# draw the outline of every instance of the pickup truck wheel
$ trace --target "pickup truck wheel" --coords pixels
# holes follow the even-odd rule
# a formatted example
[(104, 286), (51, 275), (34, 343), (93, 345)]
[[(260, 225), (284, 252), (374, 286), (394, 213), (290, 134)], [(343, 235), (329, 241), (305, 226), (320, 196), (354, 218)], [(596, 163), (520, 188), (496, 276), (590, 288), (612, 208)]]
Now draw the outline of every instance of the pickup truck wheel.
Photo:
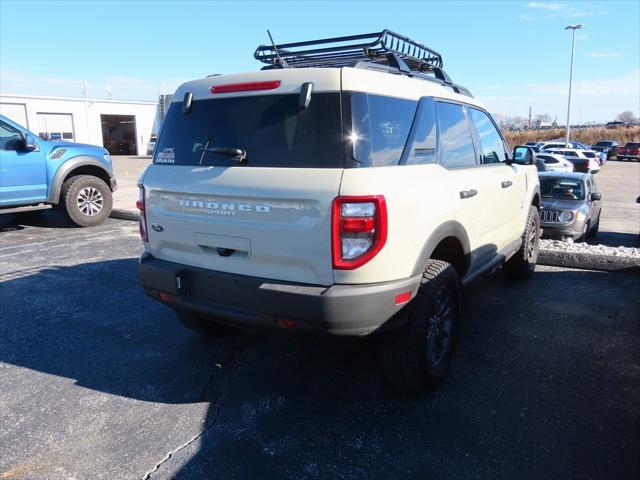
[(218, 336), (229, 331), (230, 327), (213, 322), (198, 314), (192, 311), (176, 309), (174, 309), (177, 318), (180, 322), (184, 326), (190, 330), (205, 336)]
[(111, 211), (112, 205), (112, 196), (111, 191), (107, 184), (99, 178), (89, 175), (79, 175), (71, 178), (65, 181), (62, 187), (60, 195), (60, 206), (64, 212), (72, 222), (79, 226), (83, 227), (94, 226), (100, 224), (107, 218)]
[(460, 283), (456, 272), (451, 264), (438, 260), (430, 260), (424, 272), (419, 289), (411, 304), (407, 306), (408, 324), (398, 334), (392, 342), (382, 347), (380, 354), (381, 363), (385, 376), (390, 383), (401, 390), (424, 391), (434, 388), (441, 382), (450, 364), (455, 337), (460, 303)]
[(527, 279), (534, 273), (537, 261), (540, 232), (540, 222), (538, 210), (533, 204), (529, 210), (526, 227), (522, 237), (522, 243), (520, 248), (503, 266), (503, 270), (507, 278), (514, 280), (523, 280)]

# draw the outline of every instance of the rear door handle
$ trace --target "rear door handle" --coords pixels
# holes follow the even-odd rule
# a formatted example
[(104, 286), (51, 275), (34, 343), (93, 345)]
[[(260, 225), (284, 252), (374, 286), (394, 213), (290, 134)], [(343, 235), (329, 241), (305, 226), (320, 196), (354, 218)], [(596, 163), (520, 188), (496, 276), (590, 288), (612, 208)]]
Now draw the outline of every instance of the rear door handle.
[(477, 190), (473, 189), (469, 189), (471, 190), (460, 191), (459, 194), (461, 199), (463, 199), (470, 198), (478, 194)]
[(508, 180), (504, 180), (506, 181), (502, 181), (501, 184), (502, 188), (507, 188), (513, 185), (512, 181)]

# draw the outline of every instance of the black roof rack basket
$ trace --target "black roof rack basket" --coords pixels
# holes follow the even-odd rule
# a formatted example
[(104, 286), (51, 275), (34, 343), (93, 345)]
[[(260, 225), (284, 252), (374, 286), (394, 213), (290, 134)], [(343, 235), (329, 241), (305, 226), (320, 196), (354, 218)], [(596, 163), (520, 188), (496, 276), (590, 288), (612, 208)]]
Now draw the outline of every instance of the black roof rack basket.
[(442, 56), (437, 52), (417, 42), (386, 29), (380, 32), (276, 45), (259, 45), (253, 56), (261, 62), (278, 67), (335, 67), (352, 66), (359, 62), (365, 61), (398, 67), (402, 70), (406, 70), (405, 65), (410, 71), (425, 72), (440, 70), (443, 65)]

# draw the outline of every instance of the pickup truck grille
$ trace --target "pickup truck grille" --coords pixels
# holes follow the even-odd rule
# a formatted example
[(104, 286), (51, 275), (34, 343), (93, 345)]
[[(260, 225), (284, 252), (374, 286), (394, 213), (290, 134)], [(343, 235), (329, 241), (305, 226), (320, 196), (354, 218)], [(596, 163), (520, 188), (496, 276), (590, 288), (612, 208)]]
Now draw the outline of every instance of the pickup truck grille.
[(541, 211), (540, 212), (540, 219), (542, 223), (560, 223), (559, 217), (560, 211), (543, 210)]

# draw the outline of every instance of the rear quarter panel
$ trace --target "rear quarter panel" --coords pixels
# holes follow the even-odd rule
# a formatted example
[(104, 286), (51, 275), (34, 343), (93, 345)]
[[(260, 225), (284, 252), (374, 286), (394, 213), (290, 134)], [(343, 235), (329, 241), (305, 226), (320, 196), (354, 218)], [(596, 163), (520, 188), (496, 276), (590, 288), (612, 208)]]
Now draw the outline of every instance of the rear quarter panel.
[(334, 270), (335, 283), (352, 284), (359, 284), (390, 281), (411, 277), (422, 248), (433, 231), (444, 222), (455, 218), (454, 208), (451, 202), (443, 169), (436, 165), (411, 165), (356, 169), (345, 169), (339, 193), (343, 196), (374, 195), (384, 195), (387, 206), (388, 222), (388, 233), (387, 242), (378, 255), (365, 265), (355, 270)]

